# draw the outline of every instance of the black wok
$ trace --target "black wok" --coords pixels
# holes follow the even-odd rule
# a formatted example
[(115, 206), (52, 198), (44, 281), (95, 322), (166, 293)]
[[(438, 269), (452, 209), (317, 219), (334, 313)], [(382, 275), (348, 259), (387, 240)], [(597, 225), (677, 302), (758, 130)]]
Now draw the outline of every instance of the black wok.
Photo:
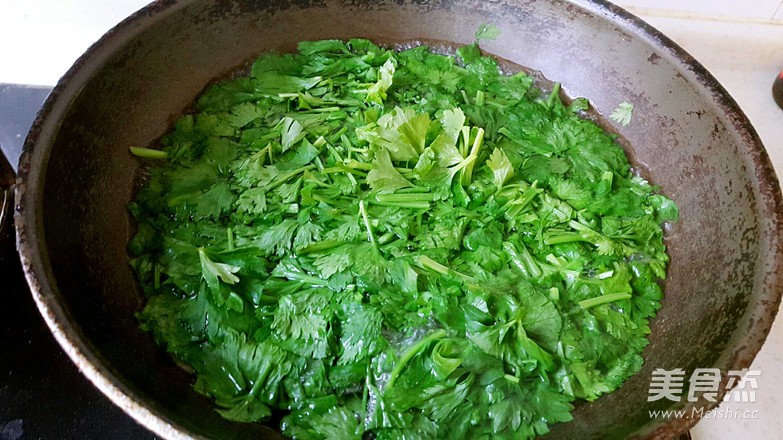
[(389, 43), (411, 41), (471, 42), (479, 23), (493, 23), (503, 31), (499, 39), (482, 44), (488, 52), (541, 72), (573, 96), (587, 96), (596, 110), (607, 113), (624, 100), (636, 104), (634, 123), (621, 130), (637, 163), (681, 208), (681, 219), (667, 234), (671, 263), (664, 305), (653, 325), (644, 368), (618, 391), (575, 409), (573, 422), (554, 426), (551, 438), (672, 437), (695, 424), (697, 419), (650, 419), (648, 409), (709, 408), (717, 404), (705, 401), (678, 404), (667, 400), (646, 402), (652, 369), (719, 367), (724, 373), (748, 366), (764, 341), (778, 307), (783, 281), (783, 220), (780, 187), (760, 140), (740, 109), (708, 72), (675, 44), (638, 19), (604, 1), (420, 0), (377, 1), (349, 0), (274, 0), (264, 1), (184, 0), (155, 2), (122, 23), (92, 47), (63, 78), (47, 100), (27, 139), (16, 185), (16, 224), (18, 248), (33, 295), (52, 332), (83, 373), (118, 405), (144, 425), (166, 438), (271, 438), (279, 434), (263, 425), (231, 423), (219, 417), (210, 401), (191, 390), (191, 377), (181, 369), (139, 329), (134, 314), (144, 303), (127, 262), (126, 243), (134, 228), (124, 207), (133, 195), (135, 174), (140, 165), (126, 150), (130, 145), (153, 145), (210, 81), (232, 71), (266, 50), (293, 50), (298, 40), (361, 37)]

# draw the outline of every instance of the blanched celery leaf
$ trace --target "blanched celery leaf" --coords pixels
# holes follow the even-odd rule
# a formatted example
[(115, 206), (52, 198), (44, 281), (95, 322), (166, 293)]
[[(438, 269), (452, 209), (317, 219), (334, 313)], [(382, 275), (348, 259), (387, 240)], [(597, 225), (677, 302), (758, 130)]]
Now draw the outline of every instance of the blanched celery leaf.
[(626, 126), (630, 123), (634, 107), (632, 103), (626, 102), (621, 102), (618, 106), (610, 115), (609, 117), (613, 120), (624, 126)]
[(372, 168), (367, 176), (367, 184), (375, 191), (382, 193), (388, 193), (393, 192), (399, 189), (412, 186), (412, 184), (399, 173), (394, 167), (391, 161), (388, 150), (382, 149), (375, 153), (375, 158), (372, 163)]
[[(281, 432), (297, 439), (398, 439), (473, 438), (524, 439), (546, 434), (551, 424), (568, 421), (574, 400), (592, 400), (612, 391), (640, 369), (650, 321), (660, 307), (668, 261), (661, 224), (678, 219), (676, 203), (634, 173), (616, 139), (583, 115), (590, 103), (581, 98), (564, 105), (557, 85), (544, 93), (524, 71), (507, 76), (475, 43), (458, 49), (456, 56), (437, 55), (424, 46), (396, 52), (363, 39), (300, 42), (296, 54), (265, 54), (252, 64), (250, 76), (221, 81), (204, 91), (191, 115), (182, 116), (154, 149), (149, 176), (128, 209), (140, 225), (128, 248), (147, 303), (138, 316), (142, 328), (196, 376), (195, 390), (213, 399), (220, 415), (239, 422), (263, 422), (281, 413)], [(498, 37), (498, 28), (486, 24), (476, 31), (476, 41)], [(622, 124), (629, 122), (633, 107), (625, 102), (612, 117)]]

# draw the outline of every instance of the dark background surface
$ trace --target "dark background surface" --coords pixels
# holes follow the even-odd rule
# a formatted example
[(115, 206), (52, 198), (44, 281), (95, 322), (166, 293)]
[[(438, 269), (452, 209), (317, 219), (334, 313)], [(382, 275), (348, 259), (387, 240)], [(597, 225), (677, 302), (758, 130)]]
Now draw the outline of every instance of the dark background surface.
[[(40, 315), (27, 288), (13, 242), (2, 238), (0, 233), (0, 289), (0, 440), (51, 439), (152, 439), (156, 437), (139, 425), (115, 406), (81, 375), (53, 338)], [(49, 88), (0, 84), (0, 146), (11, 164), (16, 165), (27, 132), (40, 106), (49, 92)]]

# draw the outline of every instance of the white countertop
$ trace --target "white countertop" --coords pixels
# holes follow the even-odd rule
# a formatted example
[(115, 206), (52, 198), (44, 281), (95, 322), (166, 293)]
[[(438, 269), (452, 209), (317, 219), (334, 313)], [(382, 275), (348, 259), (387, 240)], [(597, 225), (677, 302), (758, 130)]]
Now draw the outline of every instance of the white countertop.
[[(617, 2), (643, 18), (681, 45), (712, 72), (742, 107), (759, 133), (779, 174), (783, 174), (783, 111), (775, 105), (770, 92), (772, 80), (783, 67), (783, 0), (699, 0), (693, 1), (671, 0), (618, 0)], [(122, 19), (148, 2), (143, 0), (1, 0), (0, 6), (0, 83), (17, 83), (53, 85), (79, 55), (106, 31)], [(777, 394), (777, 389), (783, 389), (783, 378), (776, 376), (777, 369), (783, 362), (783, 319), (778, 319), (766, 343), (750, 368), (762, 370), (755, 403), (730, 403), (731, 408), (758, 410), (758, 419), (735, 420), (719, 419), (703, 420), (691, 431), (694, 439), (742, 439), (783, 438), (783, 401)]]

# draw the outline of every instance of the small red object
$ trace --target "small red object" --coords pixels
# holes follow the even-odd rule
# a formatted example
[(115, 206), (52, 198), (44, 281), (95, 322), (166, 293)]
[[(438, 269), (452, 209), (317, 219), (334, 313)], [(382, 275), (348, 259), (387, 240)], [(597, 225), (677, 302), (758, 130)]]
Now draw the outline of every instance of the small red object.
[(772, 91), (773, 97), (775, 101), (782, 110), (783, 108), (783, 69), (775, 80), (773, 84)]

